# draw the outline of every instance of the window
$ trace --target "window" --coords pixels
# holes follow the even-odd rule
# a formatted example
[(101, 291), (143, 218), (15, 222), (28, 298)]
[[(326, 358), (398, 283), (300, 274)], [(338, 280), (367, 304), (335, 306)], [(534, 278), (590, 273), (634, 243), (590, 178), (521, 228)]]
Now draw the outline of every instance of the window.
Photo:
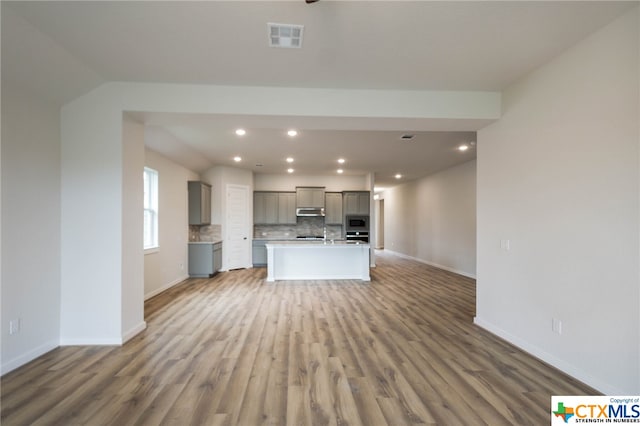
[(144, 249), (156, 248), (159, 246), (158, 241), (158, 171), (145, 167), (144, 172)]

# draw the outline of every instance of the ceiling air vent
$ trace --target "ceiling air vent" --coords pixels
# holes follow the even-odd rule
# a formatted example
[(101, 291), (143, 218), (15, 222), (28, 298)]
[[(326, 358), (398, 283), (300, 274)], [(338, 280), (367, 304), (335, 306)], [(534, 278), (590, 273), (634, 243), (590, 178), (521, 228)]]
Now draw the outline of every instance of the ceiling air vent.
[(302, 25), (283, 24), (273, 23), (268, 23), (269, 43), (269, 47), (292, 48), (300, 48), (302, 44), (303, 30), (304, 26)]
[(412, 140), (415, 136), (416, 135), (410, 134), (404, 134), (399, 138), (402, 140)]

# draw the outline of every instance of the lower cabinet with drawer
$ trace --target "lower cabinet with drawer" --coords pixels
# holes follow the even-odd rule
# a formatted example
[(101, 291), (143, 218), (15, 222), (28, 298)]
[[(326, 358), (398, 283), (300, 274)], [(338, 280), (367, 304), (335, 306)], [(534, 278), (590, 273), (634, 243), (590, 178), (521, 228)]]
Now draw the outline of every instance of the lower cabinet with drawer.
[(198, 278), (207, 277), (211, 277), (217, 273), (222, 267), (222, 241), (218, 242), (205, 242), (189, 243), (188, 256), (188, 268), (189, 276)]

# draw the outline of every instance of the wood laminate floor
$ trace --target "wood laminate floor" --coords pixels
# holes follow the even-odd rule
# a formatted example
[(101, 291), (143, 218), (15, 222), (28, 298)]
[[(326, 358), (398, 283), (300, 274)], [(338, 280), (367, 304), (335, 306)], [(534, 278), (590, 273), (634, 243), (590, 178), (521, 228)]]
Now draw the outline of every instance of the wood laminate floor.
[(357, 281), (301, 281), (265, 283), (266, 269), (254, 269), (225, 272), (211, 279), (191, 279), (146, 302), (145, 313), (148, 328), (122, 347), (61, 347), (4, 376), (1, 385), (1, 425), (285, 425), (399, 425), (418, 424), (459, 425), (544, 425), (550, 423), (550, 395), (596, 394), (589, 388), (473, 325), (476, 281), (403, 258), (379, 254), (370, 284)]

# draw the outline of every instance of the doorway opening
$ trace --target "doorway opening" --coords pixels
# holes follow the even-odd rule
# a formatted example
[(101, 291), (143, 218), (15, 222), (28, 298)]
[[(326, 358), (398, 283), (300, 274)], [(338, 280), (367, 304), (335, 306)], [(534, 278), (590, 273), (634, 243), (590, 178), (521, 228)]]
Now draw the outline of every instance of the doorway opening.
[(376, 238), (375, 249), (380, 249), (378, 250), (384, 249), (384, 199), (380, 199), (376, 201), (376, 205), (377, 211), (375, 223), (376, 229)]

